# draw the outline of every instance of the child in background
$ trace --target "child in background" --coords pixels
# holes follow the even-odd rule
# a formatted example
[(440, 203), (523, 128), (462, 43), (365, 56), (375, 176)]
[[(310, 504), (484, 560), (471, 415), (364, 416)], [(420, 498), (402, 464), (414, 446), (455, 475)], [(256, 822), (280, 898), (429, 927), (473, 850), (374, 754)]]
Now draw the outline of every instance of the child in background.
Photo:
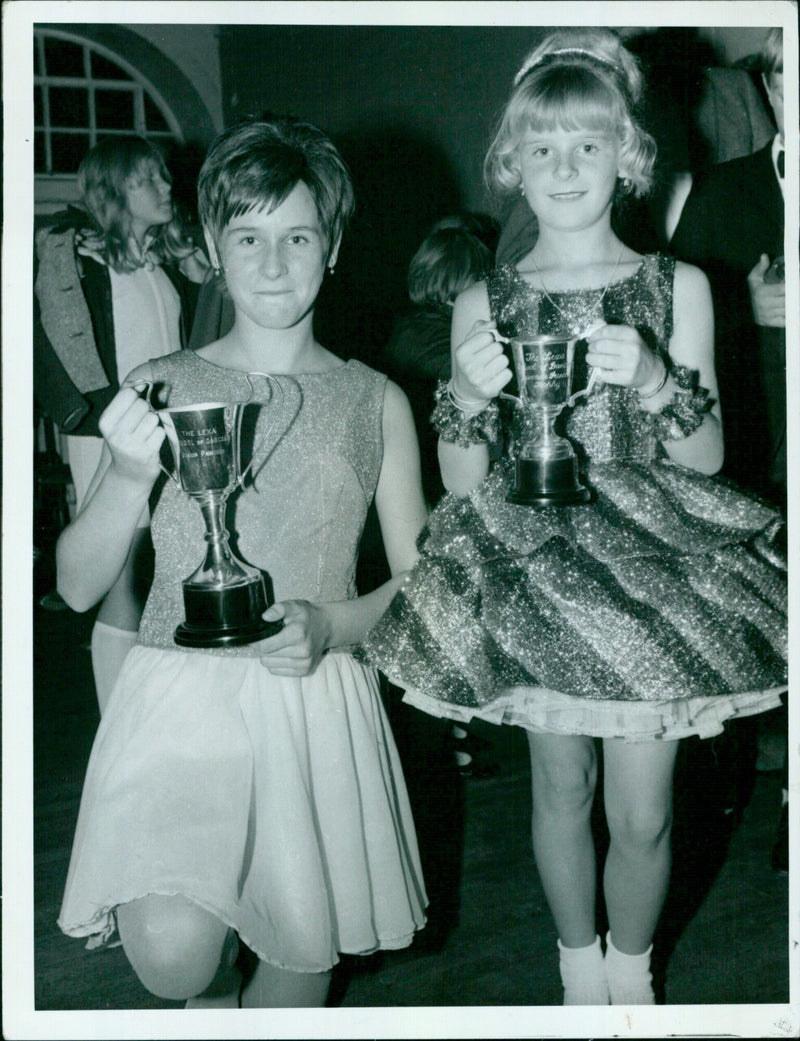
[[(191, 242), (175, 212), (171, 196), (171, 176), (159, 151), (145, 139), (132, 135), (103, 139), (84, 156), (76, 177), (82, 205), (58, 214), (37, 236), (37, 271), (34, 302), (34, 391), (43, 410), (66, 434), (69, 463), (79, 511), (100, 458), (103, 442), (97, 422), (129, 371), (149, 358), (187, 346), (199, 285), (210, 271), (205, 255)], [(144, 510), (127, 558), (98, 611), (91, 639), (92, 664), (99, 709), (103, 712), (123, 660), (134, 644), (152, 567), (148, 511)]]
[(433, 395), (438, 379), (449, 379), (451, 362), (450, 335), (453, 302), (461, 292), (486, 275), (493, 266), (492, 242), (496, 237), (496, 228), (490, 219), (467, 213), (444, 218), (437, 222), (414, 254), (408, 269), (408, 293), (413, 309), (398, 320), (386, 349), (387, 369), (407, 393), (414, 412), (421, 449), (424, 488), (429, 504), (434, 504), (443, 493), (436, 454), (436, 438), (431, 429), (429, 419), (433, 406)]

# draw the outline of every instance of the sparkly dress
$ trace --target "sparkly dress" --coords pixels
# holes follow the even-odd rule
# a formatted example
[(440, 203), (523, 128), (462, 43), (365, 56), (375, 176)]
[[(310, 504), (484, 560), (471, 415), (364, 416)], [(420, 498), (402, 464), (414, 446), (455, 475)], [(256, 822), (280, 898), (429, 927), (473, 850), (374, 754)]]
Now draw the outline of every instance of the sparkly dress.
[[(300, 678), (271, 676), (250, 646), (207, 650), (177, 648), (172, 633), (184, 616), (181, 583), (202, 561), (204, 526), (198, 506), (167, 481), (154, 512), (155, 576), (135, 647), (126, 660), (97, 733), (88, 769), (59, 924), (70, 935), (90, 937), (90, 947), (109, 941), (115, 929), (115, 906), (149, 893), (183, 894), (229, 924), (263, 960), (296, 971), (324, 971), (337, 961), (337, 952), (359, 953), (407, 945), (424, 921), (425, 896), (415, 835), (399, 759), (380, 700), (377, 675), (345, 649), (328, 652), (312, 675)], [(326, 373), (277, 377), (284, 395), (270, 395), (267, 383), (254, 376), (255, 402), (244, 409), (243, 444), (254, 445), (254, 480), (230, 498), (226, 523), (238, 556), (269, 574), (277, 601), (296, 598), (318, 603), (355, 597), (355, 553), (381, 468), (384, 377), (355, 360)], [(171, 385), (169, 405), (246, 399), (249, 390), (243, 374), (214, 365), (190, 350), (152, 361), (153, 378)]]
[[(444, 496), (420, 539), (422, 557), (382, 618), (364, 640), (360, 653), (406, 690), (405, 699), (428, 712), (460, 720), (479, 717), (495, 723), (513, 723), (535, 731), (645, 740), (720, 733), (724, 719), (774, 708), (787, 681), (787, 594), (785, 564), (774, 543), (781, 522), (773, 510), (722, 479), (708, 477), (670, 462), (654, 434), (650, 416), (638, 407), (636, 390), (602, 383), (560, 416), (578, 457), (582, 480), (593, 492), (587, 505), (537, 508), (506, 503), (514, 469), (504, 460), (468, 497)], [(634, 325), (651, 347), (666, 357), (672, 330), (673, 259), (649, 254), (633, 275), (611, 285), (603, 299), (598, 289), (551, 294), (556, 305), (528, 284), (512, 265), (498, 267), (487, 280), (491, 313), (503, 335), (556, 334), (565, 324), (582, 329), (601, 314), (607, 323)]]

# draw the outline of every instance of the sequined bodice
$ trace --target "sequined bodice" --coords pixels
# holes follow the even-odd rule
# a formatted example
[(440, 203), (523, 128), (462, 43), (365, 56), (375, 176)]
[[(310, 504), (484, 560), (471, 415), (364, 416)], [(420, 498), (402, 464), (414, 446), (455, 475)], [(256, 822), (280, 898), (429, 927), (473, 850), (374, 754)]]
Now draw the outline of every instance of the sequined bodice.
[[(634, 326), (652, 349), (666, 356), (672, 332), (672, 312), (674, 259), (658, 254), (646, 255), (635, 274), (610, 285), (602, 300), (603, 288), (549, 293), (551, 299), (528, 282), (513, 265), (504, 265), (495, 269), (487, 280), (491, 311), (500, 332), (507, 336), (527, 336), (564, 333), (564, 327), (582, 329), (599, 318), (609, 323)], [(638, 407), (636, 390), (598, 383), (592, 394), (564, 412), (560, 420), (562, 428), (578, 451), (582, 465), (619, 460), (647, 463), (653, 460), (661, 451), (646, 413)]]
[[(253, 376), (254, 400), (243, 409), (242, 452), (244, 464), (254, 455), (253, 477), (228, 500), (226, 523), (236, 555), (269, 574), (275, 600), (297, 598), (321, 602), (355, 597), (355, 565), (357, 548), (380, 471), (382, 452), (382, 407), (386, 378), (356, 360), (328, 372), (293, 376), (276, 376), (283, 395), (274, 393), (264, 377)], [(153, 513), (152, 532), (156, 555), (155, 577), (140, 628), (140, 643), (174, 648), (172, 631), (183, 618), (182, 582), (202, 561), (204, 526), (199, 506), (168, 480)], [(169, 406), (212, 401), (243, 401), (249, 396), (245, 374), (209, 363), (191, 350), (151, 361), (154, 379), (170, 385)], [(248, 654), (247, 647), (219, 652)]]

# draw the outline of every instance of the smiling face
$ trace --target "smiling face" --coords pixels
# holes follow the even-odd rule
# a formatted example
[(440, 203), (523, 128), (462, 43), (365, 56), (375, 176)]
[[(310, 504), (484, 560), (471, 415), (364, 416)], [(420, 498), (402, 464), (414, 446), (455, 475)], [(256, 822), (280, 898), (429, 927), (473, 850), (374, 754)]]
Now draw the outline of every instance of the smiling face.
[(126, 179), (124, 187), (126, 208), (131, 220), (131, 229), (135, 237), (141, 241), (149, 228), (169, 223), (173, 216), (173, 208), (171, 198), (171, 185), (164, 177), (158, 163), (154, 160), (149, 159), (142, 161), (139, 167)]
[(298, 182), (287, 197), (274, 210), (254, 209), (232, 218), (220, 234), (218, 255), (210, 236), (206, 236), (212, 259), (217, 256), (225, 277), (227, 288), (239, 314), (264, 329), (289, 329), (310, 317), (323, 279), (326, 263), (335, 264), (337, 248), (328, 256), (328, 239), (321, 225), (312, 193), (303, 182)]
[(589, 129), (566, 129), (555, 127), (544, 130), (530, 128), (524, 132), (518, 145), (517, 162), (525, 195), (540, 224), (563, 230), (580, 230), (593, 225), (610, 211), (620, 171), (620, 151), (618, 139), (607, 132)]

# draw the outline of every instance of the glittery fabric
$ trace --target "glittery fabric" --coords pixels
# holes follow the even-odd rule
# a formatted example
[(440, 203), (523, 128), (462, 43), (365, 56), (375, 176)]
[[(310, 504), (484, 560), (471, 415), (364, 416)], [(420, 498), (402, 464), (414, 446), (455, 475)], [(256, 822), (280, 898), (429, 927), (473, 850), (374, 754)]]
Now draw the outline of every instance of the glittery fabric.
[(671, 400), (652, 417), (656, 435), (662, 442), (670, 440), (679, 440), (689, 436), (702, 425), (705, 415), (710, 411), (712, 404), (708, 390), (699, 385), (699, 373), (684, 366), (672, 365), (670, 371), (677, 388)]
[[(254, 400), (243, 410), (243, 462), (254, 456), (253, 476), (228, 501), (226, 522), (237, 556), (268, 574), (275, 600), (294, 598), (318, 602), (341, 600), (355, 597), (355, 559), (366, 515), (376, 487), (382, 458), (381, 416), (385, 378), (355, 360), (327, 373), (277, 377), (284, 395), (271, 395), (268, 381), (253, 376)], [(182, 583), (203, 561), (205, 529), (200, 510), (172, 481), (166, 481), (153, 515), (152, 532), (156, 555), (155, 576), (140, 627), (139, 643), (174, 649), (173, 630), (184, 618)], [(244, 375), (208, 362), (194, 352), (181, 352), (152, 362), (154, 380), (170, 384), (169, 405), (245, 400), (250, 392)], [(203, 649), (203, 653), (248, 656), (254, 651), (247, 645), (237, 648)]]
[[(513, 472), (504, 460), (468, 498), (446, 496), (434, 510), (420, 542), (422, 557), (380, 622), (364, 640), (362, 653), (408, 692), (407, 699), (430, 712), (460, 718), (478, 717), (556, 732), (651, 738), (717, 732), (723, 718), (773, 707), (787, 679), (786, 573), (772, 540), (781, 523), (772, 509), (720, 478), (710, 478), (672, 463), (655, 437), (651, 418), (638, 407), (635, 390), (602, 384), (567, 413), (563, 429), (577, 450), (583, 481), (593, 490), (591, 504), (571, 507), (530, 508), (505, 502)], [(633, 324), (654, 349), (665, 355), (672, 330), (673, 260), (649, 255), (634, 275), (612, 285), (601, 305), (606, 322)], [(512, 266), (503, 266), (488, 279), (492, 314), (505, 336), (557, 333), (564, 319)], [(601, 295), (601, 290), (551, 294), (580, 328)]]
[(443, 440), (465, 447), (478, 443), (488, 443), (498, 440), (500, 433), (499, 410), (497, 403), (492, 401), (483, 411), (472, 414), (465, 413), (452, 401), (448, 392), (448, 381), (439, 381), (434, 396), (436, 405), (431, 416), (432, 426)]

